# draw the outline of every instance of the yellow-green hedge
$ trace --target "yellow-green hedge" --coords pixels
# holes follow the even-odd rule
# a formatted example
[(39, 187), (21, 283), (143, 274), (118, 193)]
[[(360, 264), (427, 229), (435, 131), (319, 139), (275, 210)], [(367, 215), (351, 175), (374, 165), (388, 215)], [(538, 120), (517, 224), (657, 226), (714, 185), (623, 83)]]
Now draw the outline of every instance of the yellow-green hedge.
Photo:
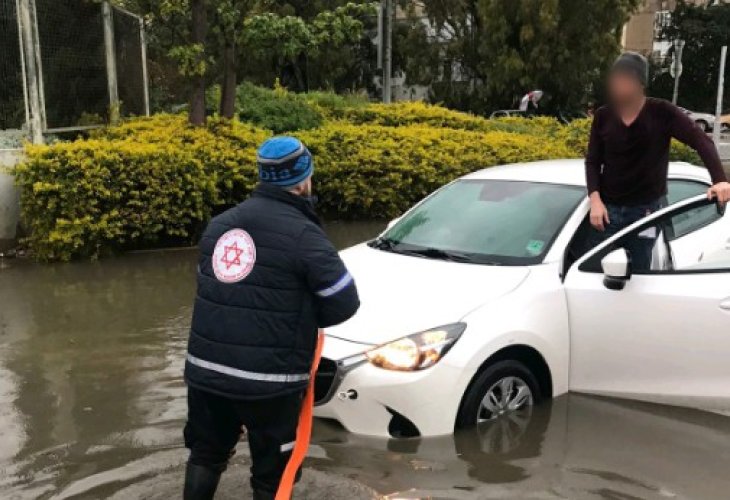
[(367, 106), (354, 107), (344, 112), (344, 119), (354, 124), (368, 124), (392, 127), (399, 127), (413, 125), (427, 125), (436, 127), (485, 132), (500, 131), (514, 133), (547, 135), (551, 136), (559, 132), (562, 127), (556, 118), (540, 116), (527, 119), (520, 117), (511, 117), (495, 119), (488, 119), (467, 113), (455, 111), (439, 106), (418, 102), (400, 102), (392, 104), (371, 104)]
[[(211, 120), (206, 128), (189, 127), (184, 116), (161, 115), (137, 119), (95, 133), (87, 140), (27, 148), (28, 161), (16, 168), (24, 220), (30, 235), (26, 243), (39, 260), (66, 260), (128, 249), (194, 242), (209, 216), (244, 199), (258, 182), (254, 151), (272, 132), (241, 123)], [(320, 197), (320, 210), (332, 218), (389, 218), (397, 215), (434, 189), (466, 173), (497, 164), (582, 156), (591, 122), (583, 120), (564, 127), (550, 118), (489, 120), (432, 106), (408, 103), (385, 107), (381, 105), (358, 106), (348, 112), (348, 120), (331, 121), (319, 128), (297, 133), (315, 155), (317, 193)], [(673, 154), (674, 158), (692, 159), (689, 150), (679, 148)]]
[(203, 225), (217, 209), (234, 204), (256, 185), (255, 148), (269, 136), (268, 132), (241, 124), (212, 121), (208, 128), (198, 129), (187, 126), (184, 117), (162, 115), (135, 120), (97, 133), (90, 139), (52, 145), (27, 147), (27, 161), (16, 168), (16, 176), (20, 189), (23, 220), (30, 235), (25, 241), (39, 260), (67, 260), (79, 256), (97, 256), (108, 251), (180, 243), (192, 243)]
[(299, 132), (298, 136), (305, 142), (314, 155), (316, 188), (322, 210), (329, 214), (360, 218), (389, 218), (397, 215), (432, 191), (455, 178), (486, 167), (508, 163), (575, 156), (565, 145), (546, 137), (538, 137), (500, 132), (483, 133), (418, 125), (394, 128), (375, 125), (355, 125), (343, 122), (335, 122), (315, 130)]

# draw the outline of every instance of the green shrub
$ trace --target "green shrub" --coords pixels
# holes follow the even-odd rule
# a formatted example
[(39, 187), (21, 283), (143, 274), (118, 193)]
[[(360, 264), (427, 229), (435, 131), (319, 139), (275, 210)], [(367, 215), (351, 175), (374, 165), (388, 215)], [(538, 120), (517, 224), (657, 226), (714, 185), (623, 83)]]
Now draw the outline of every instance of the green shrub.
[[(91, 133), (89, 140), (27, 148), (28, 160), (15, 171), (21, 191), (23, 217), (30, 234), (26, 244), (40, 260), (66, 260), (127, 249), (193, 242), (210, 216), (246, 198), (258, 181), (255, 160), (256, 149), (272, 132), (246, 123), (211, 118), (205, 128), (188, 127), (185, 115), (158, 115), (129, 121)], [(322, 213), (343, 218), (392, 218), (435, 189), (461, 175), (493, 165), (547, 159), (584, 156), (591, 120), (578, 120), (565, 127), (549, 118), (489, 120), (416, 102), (389, 106), (364, 104), (350, 109), (328, 96), (309, 97), (311, 103), (332, 117), (344, 109), (350, 121), (329, 119), (324, 125), (297, 133), (315, 155), (315, 181)], [(673, 144), (672, 159), (696, 162), (696, 156), (689, 148)]]
[(392, 104), (372, 104), (368, 106), (349, 109), (343, 118), (355, 124), (369, 124), (396, 127), (411, 125), (425, 125), (455, 129), (485, 132), (503, 132), (552, 136), (559, 132), (563, 126), (555, 118), (539, 116), (528, 119), (520, 117), (509, 117), (494, 119), (490, 119), (421, 102), (400, 102)]
[(369, 103), (367, 96), (360, 94), (345, 94), (343, 95), (325, 91), (315, 91), (302, 94), (302, 97), (309, 103), (319, 109), (324, 116), (329, 119), (344, 119), (348, 112), (358, 109), (365, 108)]
[(251, 123), (279, 134), (301, 130), (311, 129), (320, 126), (323, 121), (323, 115), (302, 96), (279, 87), (272, 90), (261, 88), (249, 83), (243, 83), (237, 89), (236, 105), (238, 117), (243, 121)]
[(259, 145), (270, 136), (270, 132), (236, 121), (231, 122), (223, 119), (209, 119), (206, 129), (188, 126), (185, 116), (160, 114), (150, 117), (131, 120), (114, 127), (103, 129), (94, 133), (94, 137), (110, 141), (127, 141), (144, 144), (166, 144), (190, 151), (204, 166), (209, 175), (215, 176), (216, 196), (213, 208), (233, 205), (240, 200), (239, 196), (241, 192), (247, 192), (257, 183), (257, 174), (255, 164), (255, 152)]
[(210, 208), (215, 196), (215, 184), (207, 174), (201, 162), (187, 150), (160, 144), (141, 144), (89, 140), (75, 143), (61, 143), (52, 147), (32, 147), (28, 149), (29, 160), (16, 169), (17, 177), (21, 190), (23, 217), (31, 236), (28, 242), (39, 260), (67, 260), (76, 256), (95, 256), (108, 249), (155, 245), (167, 239), (187, 239), (192, 228), (199, 227), (210, 215)]
[(441, 107), (418, 102), (401, 102), (392, 104), (372, 104), (368, 106), (349, 109), (344, 118), (354, 124), (364, 124), (379, 125), (391, 127), (398, 127), (410, 125), (426, 125), (456, 129), (482, 131), (488, 128), (488, 120), (466, 113), (454, 111)]
[[(565, 126), (561, 126), (555, 135), (556, 139), (564, 143), (572, 152), (573, 156), (578, 157), (584, 157), (586, 153), (592, 120), (589, 118), (576, 120)], [(701, 160), (694, 150), (683, 144), (673, 140), (670, 151), (670, 161), (682, 161), (695, 164), (701, 164)]]
[(68, 260), (74, 257), (94, 257), (110, 251), (170, 244), (174, 242), (188, 244), (194, 242), (201, 227), (214, 213), (241, 200), (256, 184), (255, 151), (257, 146), (269, 136), (268, 132), (243, 124), (212, 120), (206, 129), (189, 127), (184, 116), (159, 115), (154, 117), (138, 119), (97, 132), (90, 139), (50, 146), (32, 146), (27, 148), (28, 161), (16, 168), (16, 177), (21, 190), (21, 203), (24, 221), (31, 235), (26, 242), (39, 260)]
[(702, 165), (699, 155), (691, 148), (673, 139), (671, 146), (670, 155), (670, 161), (680, 161), (690, 163), (697, 165)]
[(555, 135), (556, 139), (564, 143), (571, 151), (574, 157), (584, 157), (587, 149), (592, 121), (590, 118), (576, 120), (565, 126), (561, 127), (559, 131)]
[(415, 202), (442, 185), (464, 174), (498, 164), (566, 157), (571, 153), (565, 146), (546, 137), (536, 137), (500, 132), (481, 133), (462, 130), (436, 128), (422, 125), (394, 128), (375, 125), (354, 125), (342, 122), (333, 122), (320, 129), (303, 132), (298, 134), (315, 156), (315, 182), (321, 210), (326, 213), (353, 218), (391, 218), (401, 213)]

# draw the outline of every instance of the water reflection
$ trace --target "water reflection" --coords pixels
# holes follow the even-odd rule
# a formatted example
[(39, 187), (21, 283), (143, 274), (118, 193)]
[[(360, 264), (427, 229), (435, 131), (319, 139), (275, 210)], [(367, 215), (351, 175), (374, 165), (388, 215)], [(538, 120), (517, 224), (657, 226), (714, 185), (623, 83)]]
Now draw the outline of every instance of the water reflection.
[(401, 441), (366, 438), (345, 433), (335, 425), (323, 422), (316, 429), (317, 450), (313, 450), (311, 462), (314, 466), (356, 478), (393, 498), (483, 499), (490, 498), (702, 499), (725, 499), (730, 488), (730, 418), (709, 413), (647, 404), (571, 395), (533, 409), (526, 426), (505, 422), (488, 422), (476, 429), (445, 437)]
[[(181, 428), (185, 413), (185, 389), (181, 376), (195, 284), (194, 279), (197, 251), (190, 249), (138, 254), (95, 262), (49, 265), (38, 265), (20, 260), (0, 261), (0, 468), (0, 498), (64, 498), (86, 494), (98, 499), (98, 487), (112, 483), (125, 484), (182, 463)], [(330, 224), (328, 230), (338, 246), (347, 246), (371, 237), (384, 228), (384, 223)]]
[(87, 475), (101, 463), (122, 459), (128, 451), (152, 446), (176, 444), (179, 439), (179, 422), (183, 415), (180, 354), (185, 342), (193, 292), (194, 252), (167, 252), (100, 262), (42, 266), (19, 262), (1, 273), (0, 298), (2, 304), (3, 346), (2, 369), (16, 375), (16, 390), (6, 394), (3, 407), (12, 408), (18, 430), (7, 436), (22, 436), (17, 450), (8, 452), (13, 461), (0, 485), (14, 486), (19, 478), (32, 478), (32, 493), (58, 490), (65, 483)]
[[(194, 289), (195, 250), (141, 254), (95, 262), (43, 266), (21, 261), (3, 261), (0, 270), (0, 499), (99, 498), (177, 498), (185, 455), (180, 434), (185, 413), (185, 389), (180, 375)], [(668, 498), (723, 499), (730, 489), (730, 419), (700, 412), (574, 396), (453, 436), (424, 440), (380, 440), (353, 436), (328, 423), (318, 422), (308, 466), (354, 478), (383, 493), (405, 498)], [(340, 247), (374, 236), (385, 224), (333, 224), (328, 229)], [(243, 448), (231, 473), (242, 475), (246, 454)]]

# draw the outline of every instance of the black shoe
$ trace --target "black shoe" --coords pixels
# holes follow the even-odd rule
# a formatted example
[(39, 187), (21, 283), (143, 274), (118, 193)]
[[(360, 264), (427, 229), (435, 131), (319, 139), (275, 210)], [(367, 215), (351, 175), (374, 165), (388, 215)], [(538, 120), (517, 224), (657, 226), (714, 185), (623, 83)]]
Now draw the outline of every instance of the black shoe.
[(253, 500), (275, 500), (275, 495), (276, 494), (254, 489), (253, 492)]
[(188, 463), (186, 469), (183, 500), (213, 500), (221, 475), (220, 473), (205, 467)]

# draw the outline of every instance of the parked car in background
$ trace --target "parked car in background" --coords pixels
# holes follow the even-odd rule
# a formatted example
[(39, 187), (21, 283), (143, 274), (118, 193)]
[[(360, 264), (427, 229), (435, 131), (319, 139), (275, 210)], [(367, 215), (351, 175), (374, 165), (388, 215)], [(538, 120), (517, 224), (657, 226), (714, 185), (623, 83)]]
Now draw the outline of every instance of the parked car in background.
[(710, 132), (714, 129), (715, 116), (709, 113), (705, 113), (695, 112), (684, 108), (680, 108), (705, 132)]
[[(560, 160), (490, 168), (468, 175), (445, 186), (396, 219), (379, 238), (341, 252), (357, 283), (363, 306), (350, 321), (329, 330), (316, 382), (317, 416), (334, 419), (353, 433), (399, 437), (441, 435), (521, 411), (568, 390), (730, 411), (730, 372), (726, 366), (730, 343), (730, 251), (730, 218), (705, 197), (710, 180), (707, 170), (678, 162), (670, 165), (668, 206), (593, 248), (582, 160)], [(657, 237), (651, 273), (634, 273), (622, 244), (628, 237)]]
[(555, 116), (564, 124), (568, 124), (575, 120), (589, 118), (589, 114), (584, 111), (578, 110), (559, 110)]
[(506, 110), (497, 110), (491, 113), (490, 118), (518, 117), (523, 117), (527, 115), (527, 112), (517, 109)]
[(499, 110), (492, 112), (489, 118), (520, 117), (551, 116), (557, 119), (562, 123), (567, 124), (577, 119), (586, 118), (589, 116), (585, 111), (577, 110), (560, 110), (551, 113), (547, 113), (532, 108), (528, 111), (516, 110)]

